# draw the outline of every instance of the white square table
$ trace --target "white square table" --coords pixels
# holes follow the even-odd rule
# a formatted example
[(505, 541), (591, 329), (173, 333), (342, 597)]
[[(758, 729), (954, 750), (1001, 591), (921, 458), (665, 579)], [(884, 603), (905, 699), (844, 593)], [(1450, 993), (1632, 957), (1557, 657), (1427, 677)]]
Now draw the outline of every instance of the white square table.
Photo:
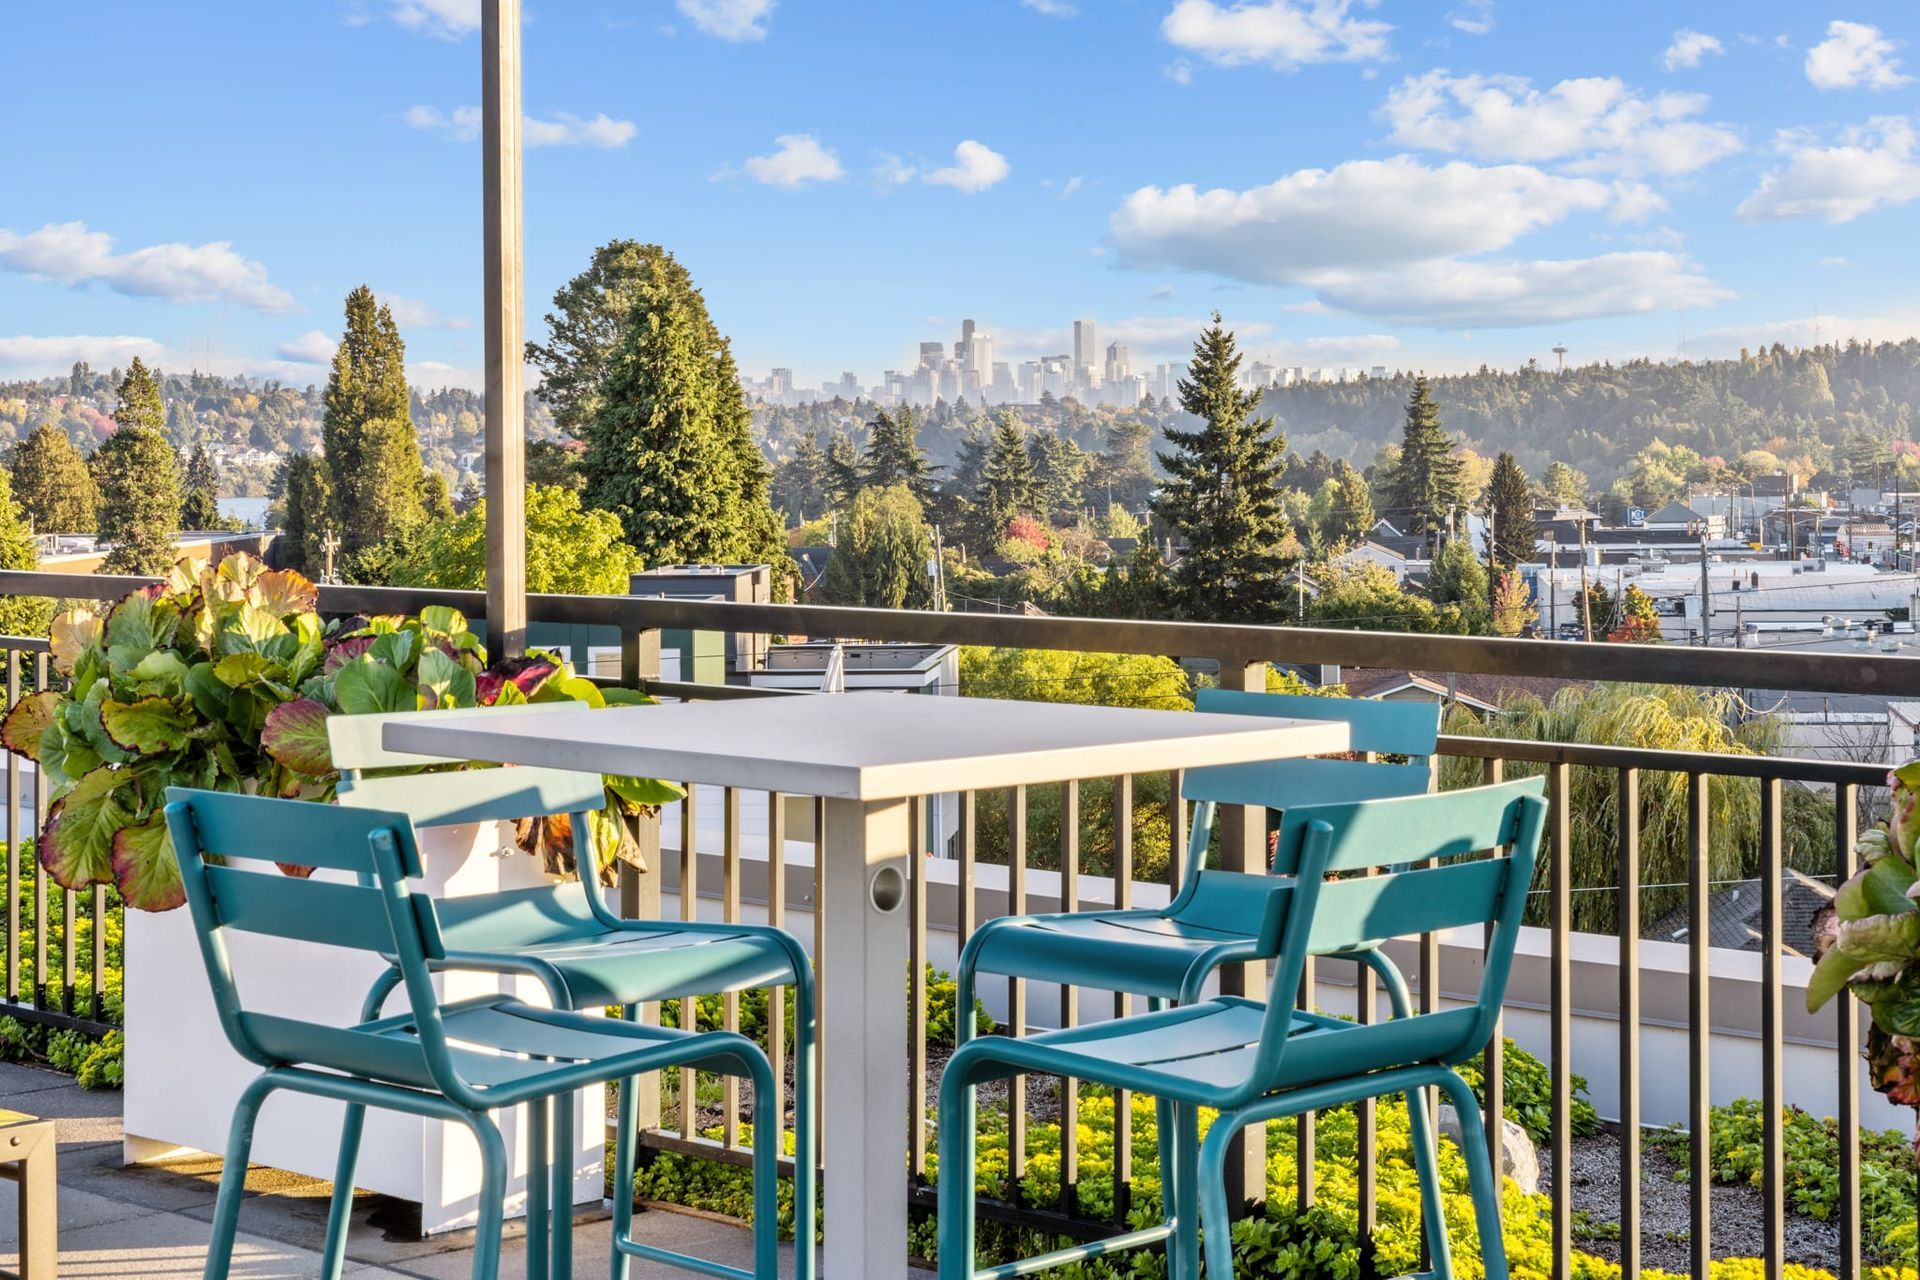
[(425, 716), (386, 727), (387, 748), (425, 755), (646, 777), (825, 798), (820, 908), (826, 912), (822, 1037), (825, 1112), (819, 1123), (832, 1137), (825, 1177), (825, 1256), (822, 1274), (835, 1280), (898, 1280), (906, 1270), (908, 1218), (908, 1094), (904, 986), (909, 960), (909, 799), (948, 792), (1049, 783), (1343, 752), (1350, 742), (1343, 723), (915, 695), (869, 693), (797, 696), (513, 716)]

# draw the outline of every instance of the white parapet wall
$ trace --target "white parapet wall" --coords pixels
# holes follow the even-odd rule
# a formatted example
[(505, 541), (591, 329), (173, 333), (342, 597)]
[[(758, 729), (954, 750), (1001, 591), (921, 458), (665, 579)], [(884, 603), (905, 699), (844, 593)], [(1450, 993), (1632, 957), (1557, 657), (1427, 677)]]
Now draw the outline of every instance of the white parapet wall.
[[(1688, 950), (1682, 945), (1644, 940), (1639, 944), (1641, 1111), (1646, 1126), (1681, 1125), (1686, 1118), (1692, 1052), (1688, 1030)], [(1620, 1098), (1619, 941), (1603, 935), (1575, 934), (1571, 938), (1572, 1069), (1587, 1080), (1588, 1094), (1602, 1118), (1617, 1118)], [(1709, 952), (1711, 1031), (1707, 1045), (1711, 1100), (1717, 1106), (1762, 1094), (1761, 959), (1759, 953), (1715, 948)], [(1836, 1113), (1836, 1019), (1831, 1006), (1814, 1016), (1805, 1009), (1805, 986), (1812, 964), (1796, 955), (1781, 958), (1784, 1101), (1822, 1117)], [(1545, 929), (1523, 929), (1505, 1002), (1504, 1033), (1530, 1053), (1547, 1060), (1550, 1046), (1549, 934)], [(929, 856), (921, 861), (927, 876), (928, 960), (950, 972), (958, 960), (958, 862)], [(767, 843), (764, 796), (742, 796), (742, 918), (765, 921)], [(1439, 980), (1443, 1005), (1471, 1000), (1481, 972), (1478, 929), (1441, 933)], [(814, 946), (812, 842), (788, 840), (787, 927), (810, 949)], [(722, 838), (716, 797), (697, 803), (702, 918), (719, 919), (719, 902), (705, 898), (721, 884)], [(1912, 1112), (1889, 1104), (1870, 1088), (1864, 1062), (1855, 1050), (1862, 1127), (1909, 1131)], [(1330, 1013), (1351, 1014), (1356, 1004), (1352, 965), (1324, 961), (1318, 968), (1317, 1004)], [(675, 807), (663, 823), (663, 915), (678, 915), (679, 824)], [(976, 920), (1007, 912), (1007, 870), (982, 864), (976, 868)], [(1028, 981), (1028, 1022), (1033, 1029), (1060, 1025), (1059, 986)], [(1060, 877), (1051, 871), (1027, 871), (1027, 911), (1060, 910)], [(1078, 905), (1083, 909), (1112, 906), (1112, 880), (1081, 874)], [(1083, 1023), (1113, 1017), (1114, 1003), (1109, 993), (1082, 990), (1078, 1012)], [(980, 997), (995, 1019), (1005, 1019), (1006, 980), (983, 979)], [(1131, 903), (1142, 908), (1166, 904), (1167, 886), (1135, 883)], [(1418, 989), (1418, 966), (1413, 943), (1390, 943), (1389, 950)]]

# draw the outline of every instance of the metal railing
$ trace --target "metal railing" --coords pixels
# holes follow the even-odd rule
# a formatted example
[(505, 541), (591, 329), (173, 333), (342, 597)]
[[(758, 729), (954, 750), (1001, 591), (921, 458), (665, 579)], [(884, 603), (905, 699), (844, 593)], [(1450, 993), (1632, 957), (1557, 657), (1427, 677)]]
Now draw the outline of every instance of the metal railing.
[[(1859, 800), (1884, 785), (1883, 765), (1451, 736), (1438, 749), (1493, 781), (1519, 769), (1546, 773), (1554, 813), (1536, 892), (1544, 920), (1550, 1160), (1555, 1172), (1571, 1169), (1575, 1072), (1574, 1039), (1574, 868), (1576, 771), (1601, 771), (1616, 802), (1617, 932), (1608, 940), (1617, 970), (1619, 1258), (1625, 1276), (1642, 1270), (1642, 792), (1652, 779), (1681, 778), (1686, 798), (1686, 1031), (1692, 1274), (1705, 1276), (1712, 1249), (1710, 1134), (1713, 1028), (1709, 854), (1713, 787), (1757, 788), (1759, 820), (1753, 856), (1761, 898), (1759, 1043), (1764, 1223), (1759, 1250), (1767, 1277), (1784, 1274), (1788, 1206), (1782, 1114), (1787, 1037), (1783, 1006), (1783, 913), (1787, 787), (1832, 792), (1831, 856), (1818, 873), (1842, 879), (1853, 872)], [(622, 683), (673, 698), (792, 696), (776, 692), (660, 680), (659, 631), (670, 628), (1206, 658), (1218, 662), (1224, 686), (1261, 688), (1267, 661), (1665, 684), (1920, 696), (1920, 658), (1460, 638), (1267, 627), (977, 615), (611, 597), (532, 596), (533, 621), (612, 626), (621, 632)], [(1005, 865), (983, 884), (982, 795), (961, 794), (951, 860), (953, 938), (964, 943), (991, 898), (1008, 913), (1032, 906), (1027, 788), (984, 798), (1006, 811)], [(1112, 837), (1107, 873), (1096, 878), (1083, 870), (1082, 783), (1061, 792), (1057, 870), (1048, 897), (1069, 911), (1102, 888), (1100, 905), (1125, 905), (1138, 891), (1132, 819), (1139, 779), (1112, 778)], [(1831, 1262), (1842, 1280), (1862, 1276), (1858, 1007), (1844, 998), (1832, 1018), (1840, 1252)], [(1028, 1133), (1025, 1085), (1011, 1090), (1008, 1141), (1016, 1192), (1006, 1203), (982, 1205), (982, 1217), (1083, 1237), (1116, 1229), (1078, 1213), (1078, 1085), (1058, 1084), (1063, 1194), (1058, 1205), (1035, 1208), (1020, 1202)], [(743, 849), (739, 793), (725, 788), (716, 894), (704, 878), (696, 815), (707, 794), (682, 805), (676, 888), (683, 914), (716, 897), (722, 918), (740, 920), (746, 871), (763, 860)], [(911, 877), (910, 1043), (902, 1046), (913, 1073), (910, 1174), (923, 1189), (928, 1165), (927, 1062), (942, 1046), (927, 1041), (930, 873)], [(701, 1138), (695, 1079), (687, 1072), (674, 1091), (683, 1102), (671, 1133), (662, 1129), (659, 1094), (642, 1106), (651, 1146), (741, 1160), (737, 1096), (720, 1099), (720, 1140)], [(480, 593), (332, 586), (321, 588), (322, 611), (407, 613), (436, 602), (481, 615)], [(0, 593), (112, 598), (146, 581), (0, 571)], [(791, 897), (783, 798), (771, 797), (763, 892), (769, 920), (784, 924)], [(1227, 808), (1219, 820), (1218, 857), (1227, 869), (1258, 870), (1265, 855), (1262, 817)], [(1567, 1178), (1556, 1177), (1551, 1214), (1554, 1275), (1571, 1275), (1577, 1205)], [(1438, 1009), (1445, 985), (1439, 939), (1410, 939), (1419, 1008)], [(1116, 1099), (1112, 1205), (1120, 1219), (1134, 1197), (1125, 1099)], [(1375, 1205), (1371, 1108), (1360, 1108), (1360, 1233), (1370, 1236)], [(1492, 1142), (1499, 1143), (1504, 1112), (1500, 1035), (1488, 1047), (1483, 1098)], [(1301, 1206), (1314, 1203), (1314, 1116), (1298, 1120), (1294, 1193)], [(1187, 811), (1176, 802), (1169, 810), (1165, 885), (1178, 884), (1186, 842)], [(621, 900), (629, 912), (658, 911), (664, 876), (626, 877)], [(44, 954), (44, 909), (28, 942), (8, 914), (8, 1007), (26, 998), (12, 983), (23, 941)], [(1375, 1016), (1372, 974), (1361, 968), (1353, 980), (1358, 1017)], [(1029, 1021), (1024, 984), (1012, 983), (1007, 1002), (1014, 1035)], [(826, 923), (815, 878), (810, 895), (816, 956)], [(35, 991), (29, 1011), (41, 1019), (72, 1016)], [(1059, 1019), (1078, 1016), (1078, 992), (1062, 992)], [(777, 995), (768, 1009), (769, 1030), (784, 1026)], [(725, 1025), (738, 1026), (738, 1001), (724, 1002)], [(1260, 1173), (1257, 1151), (1235, 1167)], [(824, 1004), (832, 1008), (832, 975), (824, 974)], [(771, 1033), (769, 1050), (782, 1054), (784, 1037)]]

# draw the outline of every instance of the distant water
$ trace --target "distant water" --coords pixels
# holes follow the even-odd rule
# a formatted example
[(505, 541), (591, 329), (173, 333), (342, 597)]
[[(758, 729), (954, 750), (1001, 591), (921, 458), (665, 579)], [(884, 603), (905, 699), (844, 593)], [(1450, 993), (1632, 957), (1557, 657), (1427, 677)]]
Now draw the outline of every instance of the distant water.
[(270, 499), (263, 496), (249, 497), (222, 497), (218, 499), (218, 509), (222, 515), (237, 518), (251, 527), (258, 526), (263, 523)]

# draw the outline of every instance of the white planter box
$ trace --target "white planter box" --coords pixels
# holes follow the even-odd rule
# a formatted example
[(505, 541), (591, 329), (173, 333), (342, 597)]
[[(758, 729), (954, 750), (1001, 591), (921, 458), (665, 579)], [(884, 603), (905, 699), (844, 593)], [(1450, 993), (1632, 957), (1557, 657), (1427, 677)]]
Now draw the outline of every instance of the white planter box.
[[(259, 1069), (236, 1055), (219, 1026), (190, 913), (185, 908), (163, 914), (126, 911), (124, 1155), (129, 1163), (193, 1152), (224, 1153), (234, 1104)], [(465, 1127), (377, 1110), (369, 1112), (356, 1179), (357, 1187), (420, 1203), (422, 1232), (429, 1235), (475, 1225), (480, 1177), (478, 1148)], [(363, 997), (382, 966), (373, 955), (253, 935), (229, 934), (229, 948), (241, 1000), (249, 1009), (340, 1025), (357, 1022)], [(499, 825), (482, 823), (420, 831), (425, 891), (440, 897), (469, 896), (542, 883), (538, 862), (517, 850), (502, 858)], [(343, 1108), (336, 1102), (285, 1092), (270, 1097), (259, 1118), (252, 1154), (253, 1163), (325, 1179), (333, 1177)], [(604, 1198), (604, 1090), (595, 1086), (575, 1096), (575, 1203), (598, 1203)], [(477, 974), (449, 974), (437, 979), (448, 1001), (507, 990), (536, 1005), (548, 1003), (536, 982)], [(514, 1163), (508, 1198), (508, 1214), (524, 1213), (524, 1112), (494, 1112)], [(388, 1013), (405, 1010), (405, 993), (396, 992), (387, 1002)]]

